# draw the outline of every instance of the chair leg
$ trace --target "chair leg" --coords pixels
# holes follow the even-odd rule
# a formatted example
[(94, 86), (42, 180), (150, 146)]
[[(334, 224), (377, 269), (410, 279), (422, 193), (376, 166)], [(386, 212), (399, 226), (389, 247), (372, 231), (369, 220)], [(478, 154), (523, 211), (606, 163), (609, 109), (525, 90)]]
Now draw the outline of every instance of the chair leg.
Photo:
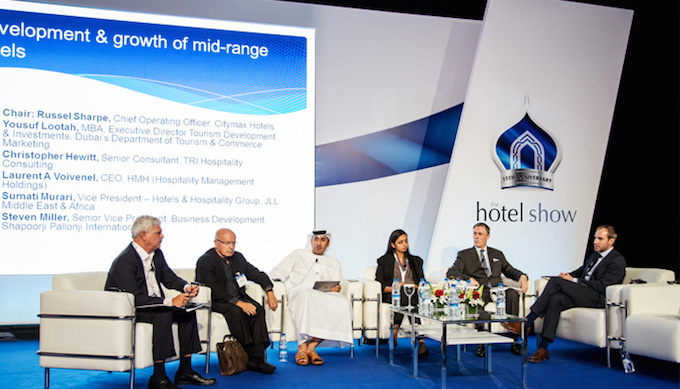
[(135, 368), (134, 363), (131, 367), (130, 372), (130, 378), (129, 389), (134, 389), (135, 373)]
[(45, 368), (44, 377), (44, 385), (45, 389), (48, 389), (49, 387), (49, 368)]

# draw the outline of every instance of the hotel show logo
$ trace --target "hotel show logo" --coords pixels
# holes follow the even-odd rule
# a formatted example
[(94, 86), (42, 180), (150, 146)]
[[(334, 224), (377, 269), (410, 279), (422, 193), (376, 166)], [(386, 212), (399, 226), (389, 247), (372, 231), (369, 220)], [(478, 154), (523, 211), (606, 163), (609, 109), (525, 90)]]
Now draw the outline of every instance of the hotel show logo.
[(555, 138), (537, 124), (527, 112), (519, 122), (500, 134), (492, 148), (492, 155), (496, 164), (501, 172), (501, 189), (525, 186), (554, 190), (554, 173), (558, 166), (561, 159), (561, 148)]

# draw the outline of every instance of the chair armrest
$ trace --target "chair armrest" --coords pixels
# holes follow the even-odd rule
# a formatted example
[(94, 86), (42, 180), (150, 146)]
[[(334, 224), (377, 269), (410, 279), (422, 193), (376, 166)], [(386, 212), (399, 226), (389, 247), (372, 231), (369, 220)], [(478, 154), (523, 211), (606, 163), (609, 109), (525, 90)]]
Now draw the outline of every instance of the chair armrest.
[(633, 285), (615, 284), (607, 286), (606, 291), (605, 290), (607, 302), (611, 304), (617, 305), (623, 303), (622, 296), (622, 291), (626, 288)]
[(680, 285), (646, 284), (632, 285), (622, 290), (622, 298), (626, 303), (628, 312), (628, 316), (639, 314), (649, 314), (676, 315), (680, 314)]
[(41, 300), (40, 315), (87, 316), (121, 317), (134, 315), (134, 297), (131, 293), (123, 292), (99, 291), (71, 290), (59, 290), (55, 291), (48, 291), (41, 293)]
[(512, 279), (506, 277), (502, 277), (502, 283), (503, 283), (505, 287), (507, 287), (515, 289), (519, 289), (521, 287), (520, 286), (519, 282)]
[(343, 279), (341, 282), (342, 288), (341, 292), (349, 298), (352, 296), (356, 299), (363, 297), (364, 283), (358, 280), (349, 280)]

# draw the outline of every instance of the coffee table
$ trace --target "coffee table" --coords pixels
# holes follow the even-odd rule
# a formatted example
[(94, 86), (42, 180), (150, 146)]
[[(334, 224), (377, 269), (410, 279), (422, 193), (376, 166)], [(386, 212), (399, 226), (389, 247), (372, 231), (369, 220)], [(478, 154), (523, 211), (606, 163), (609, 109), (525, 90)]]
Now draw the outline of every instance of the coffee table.
[[(420, 314), (416, 309), (408, 310), (404, 307), (397, 308), (391, 307), (392, 314), (397, 313), (409, 316), (411, 324), (412, 366), (412, 375), (418, 378), (418, 342), (415, 335), (421, 335), (440, 342), (441, 346), (441, 373), (442, 389), (446, 389), (447, 367), (447, 346), (457, 345), (457, 357), (459, 361), (461, 353), (460, 346), (471, 344), (483, 344), (485, 348), (485, 372), (492, 373), (492, 353), (491, 344), (522, 343), (521, 368), (521, 384), (522, 388), (527, 388), (527, 346), (526, 341), (527, 335), (526, 318), (510, 315), (501, 318), (490, 312), (483, 311), (475, 315), (466, 315), (466, 317), (454, 320), (441, 311), (436, 310), (429, 314)], [(492, 333), (488, 331), (479, 331), (465, 326), (469, 324), (482, 324), (489, 328), (491, 323), (503, 323), (520, 322), (523, 336), (521, 341), (516, 341), (508, 336)], [(390, 331), (389, 348), (389, 363), (393, 365), (394, 361), (393, 331)], [(417, 325), (415, 318), (419, 318), (424, 322), (431, 322), (435, 325)]]

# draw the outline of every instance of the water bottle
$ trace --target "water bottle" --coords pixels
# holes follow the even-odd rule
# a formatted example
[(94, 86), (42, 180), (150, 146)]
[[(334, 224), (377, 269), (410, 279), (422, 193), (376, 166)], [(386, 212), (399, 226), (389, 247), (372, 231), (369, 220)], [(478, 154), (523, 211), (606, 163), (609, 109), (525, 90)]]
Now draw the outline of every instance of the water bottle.
[(506, 302), (505, 289), (502, 283), (499, 283), (497, 291), (496, 308), (496, 314), (498, 318), (506, 318)]
[(454, 280), (453, 286), (450, 291), (448, 296), (447, 301), (449, 307), (449, 311), (447, 312), (447, 316), (451, 319), (456, 320), (460, 319), (460, 303), (459, 294), (457, 286), (458, 286)]
[(428, 315), (431, 313), (432, 299), (431, 300), (432, 292), (431, 287), (428, 281), (425, 281), (425, 286), (423, 296), (424, 294), (423, 304), (424, 310), (423, 314)]
[(287, 343), (285, 334), (283, 332), (280, 334), (279, 347), (279, 361), (282, 362), (287, 362)]
[(445, 278), (443, 282), (442, 283), (442, 288), (443, 294), (441, 302), (443, 302), (444, 308), (444, 313), (447, 318), (450, 314), (450, 311), (448, 301), (448, 297), (451, 291), (451, 287), (450, 282), (448, 278)]
[(399, 308), (400, 306), (400, 302), (401, 298), (399, 282), (397, 278), (395, 278), (392, 285), (392, 307), (395, 308)]
[(464, 299), (461, 299), (460, 296), (465, 290), (464, 289), (464, 283), (460, 278), (456, 278), (456, 293), (458, 297), (458, 304), (459, 310), (457, 314), (459, 319), (465, 317), (465, 306)]
[[(463, 288), (464, 292), (464, 294), (466, 297), (470, 295), (474, 289), (474, 288), (471, 284), (471, 283), (470, 279), (467, 279), (465, 283)], [(468, 303), (466, 303), (462, 310), (462, 313), (463, 317), (466, 317), (468, 313)]]
[(421, 314), (425, 312), (424, 302), (425, 298), (424, 299), (425, 287), (425, 281), (422, 277), (418, 285), (418, 312), (421, 313)]
[(624, 341), (620, 341), (620, 352), (623, 366), (625, 374), (626, 373), (631, 373), (635, 372), (635, 368), (629, 353), (626, 350)]

